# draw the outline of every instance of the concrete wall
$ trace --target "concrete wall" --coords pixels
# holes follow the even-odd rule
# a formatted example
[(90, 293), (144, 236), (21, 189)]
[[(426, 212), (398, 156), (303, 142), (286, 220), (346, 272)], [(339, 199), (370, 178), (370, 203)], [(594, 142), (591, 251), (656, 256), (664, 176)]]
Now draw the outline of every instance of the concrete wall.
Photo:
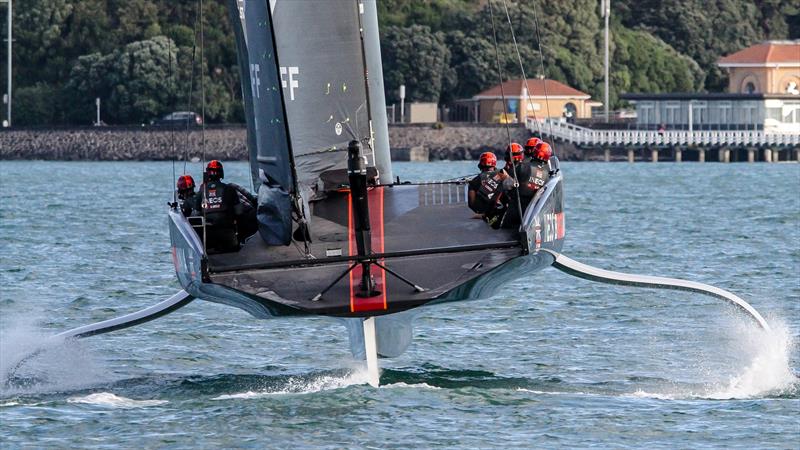
[[(172, 132), (168, 130), (149, 128), (109, 128), (22, 129), (0, 130), (0, 159), (87, 160), (180, 160), (202, 157), (201, 136), (200, 130)], [(490, 150), (502, 154), (508, 142), (506, 126), (446, 123), (440, 130), (431, 125), (412, 124), (391, 126), (389, 131), (393, 158), (403, 160), (428, 158), (432, 160), (450, 159), (454, 160), (477, 159), (480, 153)], [(246, 160), (246, 133), (244, 127), (206, 128), (205, 159)], [(529, 132), (518, 124), (510, 127), (512, 139), (522, 143), (529, 137)]]

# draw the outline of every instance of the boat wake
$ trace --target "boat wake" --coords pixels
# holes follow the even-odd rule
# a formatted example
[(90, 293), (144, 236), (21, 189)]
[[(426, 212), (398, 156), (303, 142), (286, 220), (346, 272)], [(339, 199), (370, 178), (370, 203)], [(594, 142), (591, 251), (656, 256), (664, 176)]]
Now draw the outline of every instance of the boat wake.
[[(800, 378), (791, 370), (792, 353), (796, 345), (790, 330), (784, 323), (774, 319), (769, 321), (772, 329), (768, 331), (759, 330), (747, 324), (736, 324), (730, 330), (730, 343), (726, 345), (727, 351), (737, 351), (743, 355), (742, 363), (733, 374), (692, 387), (683, 389), (673, 385), (665, 389), (651, 388), (638, 390), (631, 395), (638, 397), (670, 400), (677, 399), (711, 399), (716, 400), (784, 397), (793, 398), (800, 396)], [(711, 379), (715, 374), (707, 374)]]
[(51, 333), (36, 327), (32, 318), (23, 318), (15, 321), (14, 325), (0, 331), (0, 396), (5, 397), (13, 395), (81, 389), (107, 379), (102, 368), (98, 366), (80, 343), (53, 337)]
[(355, 370), (344, 375), (327, 374), (309, 377), (307, 376), (293, 376), (275, 386), (261, 390), (249, 390), (244, 392), (231, 394), (225, 394), (212, 398), (212, 400), (253, 399), (279, 395), (287, 395), (308, 394), (341, 389), (351, 386), (357, 385), (368, 384), (369, 375), (366, 369)]
[(136, 400), (120, 396), (107, 392), (100, 392), (78, 397), (72, 397), (66, 400), (69, 403), (76, 403), (107, 407), (128, 409), (135, 408), (156, 406), (168, 403), (166, 400)]

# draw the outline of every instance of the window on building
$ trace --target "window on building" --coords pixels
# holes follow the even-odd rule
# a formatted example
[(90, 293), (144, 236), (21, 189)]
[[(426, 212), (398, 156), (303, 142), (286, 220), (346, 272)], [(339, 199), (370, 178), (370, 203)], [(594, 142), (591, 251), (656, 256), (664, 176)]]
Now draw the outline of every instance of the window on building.
[(731, 112), (731, 102), (727, 101), (723, 102), (720, 102), (718, 106), (719, 112), (719, 125), (727, 130), (733, 123), (733, 118)]
[(643, 101), (636, 104), (637, 114), (637, 123), (644, 126), (651, 125), (655, 123), (654, 107), (653, 102), (647, 101)]
[(699, 125), (708, 124), (707, 101), (690, 101), (690, 106), (692, 109), (692, 120), (693, 124)]
[(666, 116), (665, 121), (667, 124), (674, 125), (680, 123), (680, 102), (674, 101), (668, 101), (665, 106), (666, 110)]
[(749, 82), (745, 85), (744, 92), (747, 94), (752, 94), (756, 92), (756, 87), (754, 83), (753, 82)]
[(766, 119), (769, 120), (782, 121), (783, 117), (782, 118), (783, 114), (782, 108), (767, 108), (766, 111)]
[(783, 116), (782, 121), (785, 123), (800, 123), (800, 103), (789, 103), (787, 102), (782, 109)]

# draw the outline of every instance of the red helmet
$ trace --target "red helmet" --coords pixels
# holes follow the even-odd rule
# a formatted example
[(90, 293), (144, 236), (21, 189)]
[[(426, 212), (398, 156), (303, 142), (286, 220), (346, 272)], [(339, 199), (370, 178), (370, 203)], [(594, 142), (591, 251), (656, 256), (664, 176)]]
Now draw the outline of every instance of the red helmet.
[(196, 188), (195, 187), (195, 183), (193, 179), (190, 175), (183, 175), (178, 178), (177, 183), (177, 190), (182, 191)]
[(514, 162), (519, 162), (523, 161), (524, 157), (523, 147), (517, 143), (512, 143), (507, 146), (506, 152), (506, 161), (510, 161), (513, 159)]
[(543, 141), (537, 144), (532, 154), (532, 157), (537, 160), (545, 162), (549, 160), (553, 155), (553, 151), (550, 145)]
[(217, 160), (211, 160), (207, 165), (206, 169), (206, 173), (207, 173), (209, 177), (222, 179), (224, 176), (224, 171), (223, 166), (221, 162)]
[(537, 144), (544, 141), (536, 137), (531, 137), (526, 143), (524, 147), (526, 157), (527, 156), (532, 156), (534, 150)]
[(492, 167), (496, 167), (497, 161), (495, 154), (491, 152), (483, 152), (480, 156), (478, 167), (482, 169)]

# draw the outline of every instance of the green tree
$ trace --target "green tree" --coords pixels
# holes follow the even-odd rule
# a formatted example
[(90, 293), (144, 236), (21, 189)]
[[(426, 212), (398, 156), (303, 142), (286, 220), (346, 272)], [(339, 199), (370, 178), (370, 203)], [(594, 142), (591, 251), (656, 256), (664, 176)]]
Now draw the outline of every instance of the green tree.
[(45, 83), (37, 83), (37, 84), (20, 88), (15, 91), (14, 106), (14, 124), (24, 126), (47, 125), (56, 122), (57, 118), (57, 107), (59, 95), (58, 90), (54, 87)]
[(690, 58), (679, 53), (659, 39), (641, 30), (630, 30), (620, 27), (614, 29), (615, 50), (613, 55), (611, 100), (612, 105), (618, 105), (617, 97), (620, 92), (649, 93), (678, 92), (693, 92), (702, 88), (705, 74), (696, 62)]
[(176, 67), (176, 47), (168, 38), (161, 36), (148, 40), (135, 42), (104, 56), (96, 53), (79, 58), (78, 64), (74, 67), (66, 87), (73, 107), (72, 120), (79, 121), (84, 118), (91, 117), (92, 105), (96, 96), (103, 100), (108, 120), (113, 123), (144, 123), (168, 111), (175, 102), (177, 93), (174, 80), (170, 75), (170, 66)]
[(430, 28), (425, 26), (413, 26), (409, 27), (384, 27), (382, 39), (382, 54), (384, 62), (384, 82), (387, 93), (387, 101), (399, 101), (398, 94), (399, 86), (405, 84), (407, 101), (424, 101), (437, 102), (443, 91), (447, 91), (456, 82), (455, 73), (450, 66), (450, 52), (445, 43), (444, 33), (439, 32), (433, 33)]

